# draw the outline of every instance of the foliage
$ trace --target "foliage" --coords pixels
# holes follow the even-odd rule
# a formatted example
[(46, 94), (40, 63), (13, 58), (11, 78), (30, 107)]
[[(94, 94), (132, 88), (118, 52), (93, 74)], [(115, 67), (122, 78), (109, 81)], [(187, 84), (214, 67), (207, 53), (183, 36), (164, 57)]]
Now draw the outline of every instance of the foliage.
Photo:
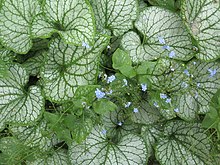
[(1, 0), (0, 5), (0, 151), (0, 164), (5, 165), (48, 165), (90, 165), (94, 164), (119, 165), (144, 165), (148, 164), (175, 165), (179, 164), (184, 165), (198, 164), (205, 165), (217, 165), (220, 161), (220, 42), (220, 2), (216, 0), (74, 0)]

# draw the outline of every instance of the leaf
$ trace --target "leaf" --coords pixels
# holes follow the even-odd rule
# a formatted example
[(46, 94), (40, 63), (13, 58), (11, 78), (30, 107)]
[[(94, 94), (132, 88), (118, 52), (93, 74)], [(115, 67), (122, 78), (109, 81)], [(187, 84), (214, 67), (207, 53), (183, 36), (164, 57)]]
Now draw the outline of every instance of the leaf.
[(33, 19), (34, 16), (39, 13), (40, 7), (37, 0), (28, 0), (24, 1), (20, 0), (19, 1), (15, 0), (5, 0), (2, 5), (2, 7), (0, 11), (0, 38), (3, 45), (9, 49), (17, 53), (24, 54), (25, 54), (31, 49), (32, 45), (32, 39), (31, 41), (32, 35), (30, 29)]
[(143, 164), (147, 162), (147, 156), (145, 145), (143, 139), (138, 136), (133, 134), (129, 134), (125, 136), (116, 144), (115, 144), (110, 141), (108, 141), (106, 136), (99, 132), (103, 129), (101, 129), (97, 127), (93, 129), (93, 130), (86, 140), (83, 143), (79, 145), (74, 143), (70, 146), (69, 150), (69, 154), (70, 160), (72, 164), (79, 164), (83, 165), (94, 164), (104, 164), (108, 165), (112, 164), (117, 165), (125, 165), (129, 164), (136, 165)]
[[(133, 62), (137, 63), (146, 60), (154, 60), (163, 57), (169, 58), (171, 52), (176, 53), (171, 58), (186, 61), (193, 57), (192, 48), (192, 44), (191, 37), (181, 19), (178, 15), (168, 10), (156, 7), (148, 7), (142, 12), (140, 14), (138, 18), (135, 23), (135, 27), (143, 36), (142, 42), (140, 38), (135, 32), (129, 32), (124, 35), (121, 42), (123, 49), (129, 52), (131, 58)], [(159, 38), (164, 39), (163, 43), (159, 41)]]
[(196, 1), (192, 0), (184, 0), (182, 7), (182, 16), (195, 39), (196, 39), (198, 48), (198, 52), (196, 55), (199, 59), (208, 61), (216, 59), (220, 57), (220, 25), (220, 5), (218, 0), (217, 1), (213, 0), (200, 0)]
[(120, 71), (121, 73), (126, 76), (130, 78), (134, 77), (136, 74), (136, 73), (133, 67), (132, 66), (132, 62), (128, 54), (124, 51), (120, 49), (117, 49), (114, 53), (112, 57), (113, 67), (115, 69), (121, 70)]
[(211, 149), (211, 143), (210, 143), (208, 135), (204, 134), (205, 130), (201, 128), (200, 124), (195, 123), (193, 124), (178, 120), (179, 121), (176, 121), (170, 122), (165, 125), (164, 132), (164, 136), (160, 138), (156, 146), (155, 147), (157, 160), (162, 164), (167, 165), (185, 164), (189, 165), (194, 164), (199, 164), (203, 165), (208, 164), (213, 164), (212, 160)]
[(58, 149), (60, 150), (54, 151), (51, 153), (50, 152), (42, 158), (43, 157), (36, 159), (38, 160), (32, 161), (27, 161), (27, 164), (30, 165), (62, 165), (60, 164), (65, 165), (69, 165), (69, 161), (66, 151), (62, 149)]
[(143, 124), (150, 124), (156, 122), (160, 120), (161, 116), (157, 108), (156, 110), (156, 107), (153, 107), (149, 105), (146, 101), (142, 101), (142, 99), (139, 104), (138, 112), (137, 113), (133, 113), (131, 116), (131, 120), (136, 123)]
[(64, 118), (64, 123), (67, 128), (71, 131), (72, 138), (78, 143), (79, 143), (83, 142), (90, 133), (92, 131), (93, 127), (93, 120), (92, 122), (91, 118), (84, 116), (79, 117), (72, 115), (68, 115), (68, 116)]
[(2, 60), (0, 58), (0, 78), (6, 77), (8, 73), (8, 69), (6, 63)]
[(49, 131), (48, 125), (46, 122), (42, 121), (40, 121), (37, 125), (31, 126), (18, 126), (16, 127), (14, 126), (10, 128), (12, 132), (13, 135), (19, 140), (23, 142), (23, 144), (30, 147), (39, 148), (41, 152), (46, 152), (53, 148), (53, 146), (59, 142), (57, 138), (54, 134)]
[[(203, 114), (207, 113), (209, 111), (209, 107), (208, 106), (211, 100), (211, 99), (220, 87), (220, 67), (219, 63), (215, 62), (205, 63), (206, 62), (196, 61), (191, 61), (187, 66), (187, 68), (191, 76), (192, 77), (185, 82), (189, 85), (184, 93), (180, 92), (177, 96), (177, 106), (179, 109), (179, 113), (176, 114), (183, 119), (187, 120), (191, 120), (195, 118), (198, 113)], [(210, 69), (214, 71), (216, 70), (216, 74), (211, 76)]]
[(108, 41), (108, 39), (104, 37), (100, 37), (96, 42), (94, 46), (89, 49), (82, 47), (78, 47), (65, 44), (61, 39), (52, 39), (47, 56), (48, 60), (46, 59), (45, 63), (42, 69), (41, 77), (43, 78), (44, 90), (46, 97), (50, 100), (56, 102), (61, 102), (66, 101), (73, 97), (76, 90), (78, 86), (93, 85), (96, 81), (97, 74), (98, 68), (98, 60), (100, 53), (106, 45)]
[(143, 126), (141, 130), (141, 134), (146, 144), (146, 147), (148, 151), (148, 153), (152, 154), (150, 155), (148, 156), (153, 156), (154, 152), (154, 146), (156, 145), (157, 139), (159, 139), (162, 133), (157, 127), (158, 126), (153, 124), (151, 125)]
[(93, 104), (94, 111), (98, 114), (104, 114), (111, 111), (115, 111), (117, 109), (117, 105), (116, 105), (112, 102), (106, 99), (102, 99), (98, 100), (95, 102)]
[(97, 28), (98, 31), (103, 33), (104, 34), (109, 33), (110, 30), (112, 30), (114, 35), (117, 36), (121, 35), (128, 30), (133, 28), (132, 22), (135, 20), (138, 12), (138, 4), (136, 0), (119, 0), (121, 1), (115, 0), (107, 1), (99, 0), (93, 1), (91, 0), (92, 7), (95, 15)]
[(27, 60), (22, 64), (26, 69), (28, 73), (29, 74), (33, 76), (39, 76), (41, 68), (43, 64), (45, 59), (46, 51), (37, 51), (35, 55)]
[(0, 128), (4, 128), (3, 127), (5, 123), (27, 124), (33, 123), (35, 121), (40, 117), (44, 109), (44, 100), (40, 88), (36, 86), (32, 86), (27, 90), (25, 89), (28, 81), (28, 77), (26, 72), (23, 68), (18, 65), (13, 65), (9, 67), (8, 76), (4, 78), (0, 78), (0, 117), (1, 119), (0, 124)]
[(4, 137), (0, 139), (0, 152), (1, 150), (0, 157), (1, 163), (2, 165), (6, 165), (21, 164), (26, 159), (30, 159), (35, 153), (32, 152), (27, 146), (23, 145), (24, 144), (16, 139), (17, 138), (11, 137)]
[(153, 5), (156, 5), (157, 7), (157, 5), (168, 9), (173, 11), (177, 10), (175, 8), (175, 1), (173, 0), (149, 0), (149, 3)]
[(32, 28), (32, 32), (35, 37), (47, 38), (51, 36), (51, 34), (57, 32), (65, 42), (65, 43), (77, 45), (82, 45), (82, 41), (90, 45), (93, 45), (94, 41), (95, 27), (93, 15), (91, 8), (89, 4), (86, 0), (78, 1), (80, 0), (55, 0), (53, 1), (45, 1), (45, 5), (43, 7), (44, 14), (40, 14), (35, 17)]

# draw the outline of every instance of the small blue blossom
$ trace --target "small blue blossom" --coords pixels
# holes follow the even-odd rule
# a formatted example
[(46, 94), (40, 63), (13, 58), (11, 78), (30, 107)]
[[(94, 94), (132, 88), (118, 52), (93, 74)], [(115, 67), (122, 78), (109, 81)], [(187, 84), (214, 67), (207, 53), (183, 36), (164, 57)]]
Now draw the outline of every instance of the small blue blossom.
[(180, 109), (176, 108), (175, 107), (174, 112), (178, 113), (176, 112), (179, 112), (179, 110)]
[(96, 93), (96, 98), (100, 99), (104, 97), (105, 97), (105, 93), (100, 90), (97, 88), (96, 87), (95, 95)]
[(171, 103), (171, 98), (167, 98), (165, 102), (167, 103)]
[(215, 69), (211, 70), (213, 69), (208, 69), (208, 70), (210, 73), (210, 77), (213, 77), (217, 72), (217, 70)]
[(185, 82), (182, 82), (182, 85), (181, 86), (185, 88), (189, 87), (187, 86), (189, 85)]
[(107, 133), (107, 130), (103, 129), (100, 133), (104, 135)]
[(162, 48), (166, 50), (170, 50), (170, 46), (166, 45), (165, 44)]
[(118, 122), (118, 125), (121, 126), (122, 126), (123, 123), (122, 122)]
[(111, 76), (107, 78), (107, 83), (113, 82), (116, 78), (114, 75), (111, 75)]
[(126, 108), (130, 107), (131, 103), (132, 102), (128, 102), (125, 104), (125, 108)]
[(186, 68), (183, 72), (184, 73), (188, 76), (190, 76), (189, 72)]
[(143, 84), (142, 82), (141, 87), (143, 92), (144, 90), (144, 93), (147, 89), (147, 84)]
[(175, 52), (173, 51), (172, 50), (169, 54), (170, 59), (171, 58), (175, 57)]
[(153, 105), (158, 108), (159, 108), (159, 106), (157, 102), (153, 102), (155, 103)]
[(166, 99), (167, 97), (167, 95), (163, 93), (160, 93), (160, 98), (162, 99)]
[(138, 108), (134, 108), (133, 111), (134, 113), (138, 113), (139, 112)]
[(128, 85), (128, 81), (125, 79), (123, 79), (124, 85), (121, 87), (127, 86)]
[(165, 44), (165, 41), (163, 37), (158, 37), (158, 41), (162, 44)]
[(90, 47), (87, 43), (83, 42), (82, 41), (82, 46), (87, 48), (91, 48)]
[(201, 85), (201, 83), (197, 83), (197, 84), (198, 89)]
[(108, 44), (107, 49), (111, 49), (110, 44), (109, 46)]
[(194, 60), (193, 64), (196, 65), (196, 62)]

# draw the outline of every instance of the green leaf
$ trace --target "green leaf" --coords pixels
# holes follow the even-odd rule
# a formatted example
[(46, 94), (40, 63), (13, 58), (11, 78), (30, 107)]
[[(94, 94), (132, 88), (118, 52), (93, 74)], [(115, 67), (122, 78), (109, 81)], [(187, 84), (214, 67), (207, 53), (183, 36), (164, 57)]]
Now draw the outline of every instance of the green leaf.
[(98, 60), (100, 53), (105, 47), (108, 41), (107, 37), (100, 37), (96, 42), (94, 46), (89, 49), (83, 47), (79, 47), (73, 46), (66, 44), (60, 39), (52, 39), (47, 56), (48, 60), (46, 59), (44, 66), (43, 65), (41, 76), (43, 79), (42, 83), (44, 84), (44, 89), (46, 97), (50, 100), (55, 102), (59, 102), (66, 101), (73, 97), (76, 90), (78, 86), (93, 85), (96, 81), (98, 69)]
[(176, 10), (175, 7), (175, 0), (149, 0), (149, 3), (153, 5), (160, 6), (168, 9), (171, 10), (175, 11)]
[(104, 114), (111, 111), (115, 111), (117, 109), (117, 105), (116, 105), (112, 102), (106, 99), (99, 99), (101, 100), (96, 100), (98, 101), (94, 102), (93, 106), (94, 110), (97, 114)]
[(25, 89), (29, 78), (26, 72), (23, 68), (18, 65), (14, 65), (9, 67), (8, 76), (4, 78), (0, 78), (0, 117), (1, 119), (0, 124), (0, 128), (3, 128), (4, 124), (7, 123), (25, 124), (29, 124), (37, 120), (40, 116), (44, 109), (44, 100), (40, 88), (36, 86), (32, 86), (27, 90)]
[(164, 165), (168, 165), (185, 164), (183, 165), (199, 164), (203, 165), (208, 164), (215, 164), (212, 160), (211, 147), (211, 143), (210, 143), (208, 135), (204, 134), (205, 130), (201, 128), (200, 124), (194, 123), (196, 124), (185, 123), (187, 122), (182, 121), (178, 120), (180, 121), (174, 121), (170, 122), (165, 125), (164, 134), (164, 136), (160, 138), (156, 146), (155, 147), (156, 153), (156, 157), (159, 162)]
[(37, 159), (34, 161), (27, 161), (26, 163), (29, 165), (69, 165), (70, 163), (69, 164), (69, 159), (67, 155), (66, 150), (61, 149), (51, 152), (47, 153), (49, 154), (43, 156), (43, 158), (41, 157)]
[(40, 73), (41, 68), (44, 63), (46, 52), (47, 51), (37, 51), (35, 55), (27, 60), (22, 64), (26, 69), (28, 73), (29, 74), (33, 76), (38, 76)]
[(129, 164), (136, 165), (145, 164), (147, 161), (147, 154), (145, 146), (143, 139), (138, 136), (133, 134), (129, 134), (125, 136), (116, 144), (108, 140), (106, 136), (101, 133), (102, 129), (96, 126), (86, 140), (81, 144), (80, 145), (75, 143), (72, 144), (69, 149), (69, 154), (70, 160), (72, 164), (79, 164), (83, 165), (94, 164), (104, 164), (108, 165), (112, 164), (117, 165), (125, 165)]
[(30, 148), (29, 148), (15, 138), (13, 137), (5, 137), (0, 139), (0, 152), (1, 150), (0, 156), (1, 164), (4, 165), (11, 165), (18, 164), (20, 165), (25, 160), (30, 159), (33, 154), (36, 154), (32, 152), (31, 152)]
[(42, 151), (40, 152), (46, 152), (53, 148), (53, 146), (59, 142), (55, 134), (51, 133), (46, 122), (42, 121), (40, 121), (37, 125), (31, 126), (19, 126), (15, 127), (15, 126), (10, 128), (12, 132), (12, 133), (18, 140), (22, 141), (24, 145), (31, 147), (38, 148)]
[(107, 1), (99, 0), (93, 1), (91, 0), (92, 7), (95, 15), (97, 28), (98, 31), (104, 33), (105, 35), (107, 30), (108, 31), (112, 30), (114, 35), (117, 36), (121, 35), (128, 30), (133, 28), (132, 22), (136, 19), (137, 14), (138, 10), (138, 4), (136, 0), (119, 0), (121, 1), (115, 0)]
[(82, 42), (85, 42), (86, 44), (93, 45), (94, 41), (95, 27), (93, 15), (92, 10), (87, 0), (81, 0), (83, 1), (75, 0), (76, 1), (68, 0), (56, 0), (52, 1), (45, 1), (45, 5), (43, 7), (44, 14), (40, 14), (35, 17), (32, 28), (32, 32), (35, 37), (47, 38), (51, 36), (51, 34), (56, 32), (59, 33), (62, 38), (66, 43), (71, 44), (78, 45), (82, 45)]
[(135, 76), (136, 74), (136, 73), (133, 67), (132, 66), (132, 62), (128, 54), (124, 51), (120, 49), (117, 49), (113, 55), (112, 57), (113, 67), (114, 69), (118, 69), (121, 73), (127, 77), (131, 78)]
[[(135, 32), (129, 32), (124, 35), (121, 42), (124, 49), (130, 53), (130, 56), (133, 62), (137, 63), (146, 60), (154, 60), (163, 57), (169, 58), (169, 55), (172, 51), (176, 54), (171, 58), (186, 61), (193, 57), (191, 36), (186, 29), (184, 24), (181, 19), (178, 15), (168, 10), (156, 7), (148, 7), (142, 12), (140, 14), (138, 18), (135, 23), (135, 26), (138, 30), (143, 36), (142, 42), (140, 38)], [(158, 37), (162, 37), (165, 41), (165, 44), (159, 42)], [(169, 50), (164, 49), (163, 46), (170, 46)]]
[(207, 60), (212, 60), (216, 59), (220, 57), (220, 39), (219, 41), (220, 35), (220, 5), (218, 0), (217, 1), (213, 0), (196, 0), (198, 1), (190, 0), (184, 0), (182, 7), (182, 14), (185, 21), (192, 34), (196, 40), (199, 51), (197, 55), (198, 59), (209, 61)]
[(32, 45), (32, 40), (31, 42), (32, 35), (30, 29), (33, 19), (34, 16), (39, 13), (40, 5), (39, 7), (38, 1), (34, 0), (28, 0), (24, 1), (20, 0), (19, 1), (15, 0), (5, 0), (0, 11), (0, 39), (3, 45), (16, 53), (25, 54), (31, 49)]
[(85, 116), (79, 117), (72, 115), (68, 115), (68, 116), (64, 118), (64, 123), (67, 128), (71, 131), (72, 138), (78, 143), (80, 143), (85, 140), (88, 135), (89, 135), (93, 128), (93, 122), (90, 118)]

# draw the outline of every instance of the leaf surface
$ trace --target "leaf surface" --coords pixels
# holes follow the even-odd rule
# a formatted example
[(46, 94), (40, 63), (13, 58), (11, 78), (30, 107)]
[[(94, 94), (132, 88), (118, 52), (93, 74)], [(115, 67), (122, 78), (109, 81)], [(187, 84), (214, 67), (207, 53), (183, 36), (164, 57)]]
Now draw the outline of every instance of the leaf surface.
[(138, 10), (138, 4), (136, 0), (119, 0), (121, 1), (115, 0), (107, 1), (101, 0), (97, 0), (95, 1), (91, 1), (96, 20), (97, 30), (103, 33), (109, 33), (105, 31), (109, 31), (112, 30), (115, 36), (121, 35), (128, 30), (133, 28), (132, 21), (134, 21), (136, 18)]
[(212, 0), (196, 0), (198, 1), (190, 0), (184, 0), (182, 7), (182, 14), (185, 21), (192, 34), (196, 40), (197, 41), (198, 51), (197, 56), (199, 59), (208, 61), (216, 59), (220, 57), (220, 16), (220, 2), (217, 0), (218, 1)]
[[(135, 26), (142, 35), (142, 39), (134, 32), (129, 32), (124, 35), (122, 39), (122, 47), (130, 53), (131, 58), (133, 62), (140, 62), (144, 60), (153, 60), (157, 59), (161, 57), (166, 57), (170, 58), (171, 51), (175, 53), (171, 58), (186, 61), (193, 57), (192, 48), (192, 44), (191, 37), (181, 19), (178, 15), (168, 10), (156, 7), (148, 7), (142, 12), (140, 14), (138, 18), (135, 22)], [(160, 38), (164, 40), (164, 42), (159, 41)], [(169, 48), (165, 49), (166, 46), (169, 46)]]
[(0, 128), (2, 128), (4, 124), (10, 122), (10, 123), (25, 124), (29, 124), (33, 122), (38, 119), (43, 111), (44, 107), (44, 100), (40, 88), (36, 86), (31, 86), (28, 90), (24, 89), (27, 84), (29, 78), (26, 72), (23, 68), (18, 65), (13, 65), (9, 67), (8, 76), (4, 78), (0, 78), (0, 117), (1, 119), (0, 124)]
[(130, 164), (135, 165), (144, 164), (146, 161), (146, 152), (145, 145), (143, 139), (136, 135), (132, 134), (127, 135), (122, 138), (119, 143), (115, 144), (107, 140), (107, 136), (99, 132), (103, 130), (98, 127), (96, 127), (82, 144), (78, 145), (74, 143), (70, 146), (69, 154), (71, 163), (74, 164), (88, 165), (92, 164), (121, 165), (125, 165)]
[(38, 14), (40, 10), (40, 5), (39, 7), (38, 1), (34, 0), (5, 0), (0, 11), (0, 38), (3, 45), (17, 53), (24, 54), (25, 54), (31, 49), (32, 45), (32, 39), (31, 41), (32, 35), (30, 29), (32, 24), (33, 18), (36, 14)]
[(51, 34), (55, 32), (59, 33), (62, 38), (65, 42), (69, 44), (80, 45), (84, 42), (90, 45), (93, 45), (94, 41), (95, 26), (94, 21), (93, 14), (91, 8), (89, 4), (86, 0), (54, 0), (52, 1), (46, 0), (43, 9), (45, 14), (40, 14), (36, 16), (33, 23), (32, 30), (33, 34), (37, 37), (48, 38)]
[(201, 128), (200, 124), (194, 123), (196, 124), (185, 123), (187, 122), (181, 121), (172, 121), (174, 122), (170, 122), (165, 125), (164, 134), (165, 136), (160, 138), (155, 148), (156, 152), (156, 157), (157, 159), (161, 164), (168, 165), (185, 164), (183, 165), (199, 164), (203, 165), (208, 164), (212, 164), (211, 147), (211, 145), (208, 139), (208, 135), (204, 134), (205, 130)]

